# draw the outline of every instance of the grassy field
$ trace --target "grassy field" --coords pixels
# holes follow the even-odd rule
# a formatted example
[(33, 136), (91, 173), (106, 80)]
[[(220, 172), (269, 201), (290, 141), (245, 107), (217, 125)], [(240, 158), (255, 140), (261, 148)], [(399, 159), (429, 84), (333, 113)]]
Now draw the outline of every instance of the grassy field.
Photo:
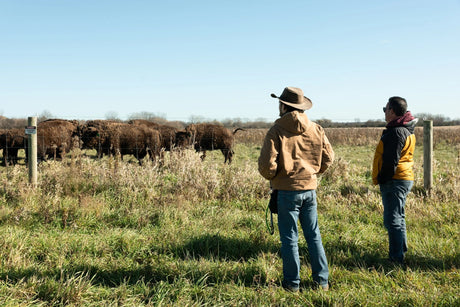
[[(387, 237), (382, 220), (382, 207), (378, 188), (370, 183), (371, 166), (376, 139), (360, 145), (336, 136), (330, 131), (337, 158), (333, 166), (321, 179), (318, 195), (320, 226), (330, 270), (331, 291), (325, 292), (316, 290), (311, 280), (306, 244), (303, 237), (300, 242), (302, 291), (296, 295), (281, 289), (282, 270), (278, 232), (270, 236), (265, 221), (269, 184), (257, 173), (257, 160), (263, 131), (242, 133), (237, 140), (235, 159), (231, 166), (224, 165), (221, 152), (210, 153), (203, 163), (193, 151), (176, 152), (167, 155), (163, 165), (152, 163), (140, 167), (134, 162), (122, 162), (112, 159), (95, 160), (76, 151), (64, 162), (40, 163), (38, 185), (34, 190), (28, 184), (27, 169), (22, 165), (0, 169), (0, 182), (0, 305), (14, 306), (21, 305), (171, 306), (274, 306), (460, 306), (460, 225), (460, 145), (449, 140), (439, 141), (435, 145), (434, 186), (430, 194), (423, 189), (422, 146), (416, 147), (416, 183), (408, 198), (406, 211), (409, 247), (406, 268), (395, 267), (387, 262)], [(361, 143), (365, 136), (354, 138)]]

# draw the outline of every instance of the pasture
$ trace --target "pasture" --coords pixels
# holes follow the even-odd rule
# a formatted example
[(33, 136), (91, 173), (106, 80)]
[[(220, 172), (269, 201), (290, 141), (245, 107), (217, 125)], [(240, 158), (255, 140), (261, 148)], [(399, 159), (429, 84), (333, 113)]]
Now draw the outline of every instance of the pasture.
[(325, 129), (336, 153), (336, 160), (330, 170), (322, 176), (318, 194), (319, 223), (329, 264), (331, 287), (329, 292), (316, 291), (311, 281), (305, 239), (300, 240), (302, 291), (296, 295), (281, 289), (282, 270), (278, 232), (270, 236), (266, 224), (266, 206), (268, 201), (269, 185), (257, 172), (257, 159), (265, 130), (248, 130), (235, 135), (235, 155), (231, 165), (224, 165), (220, 151), (209, 152), (203, 163), (193, 150), (172, 151), (166, 155), (163, 164), (148, 161), (141, 167), (133, 159), (122, 161), (112, 158), (94, 159), (95, 153), (74, 150), (62, 161), (50, 161), (39, 164), (38, 185), (34, 190), (28, 183), (28, 172), (23, 163), (0, 168), (0, 258), (0, 305), (143, 306), (237, 306), (354, 306), (358, 305), (399, 306), (458, 306), (460, 289), (460, 127), (435, 128), (434, 169), (433, 190), (427, 193), (423, 187), (422, 135), (417, 130), (418, 144), (416, 151), (415, 184), (408, 198), (406, 212), (409, 249), (406, 268), (397, 267), (387, 262), (387, 238), (382, 219), (383, 209), (378, 188), (371, 183), (371, 167), (375, 146), (382, 130), (370, 128)]

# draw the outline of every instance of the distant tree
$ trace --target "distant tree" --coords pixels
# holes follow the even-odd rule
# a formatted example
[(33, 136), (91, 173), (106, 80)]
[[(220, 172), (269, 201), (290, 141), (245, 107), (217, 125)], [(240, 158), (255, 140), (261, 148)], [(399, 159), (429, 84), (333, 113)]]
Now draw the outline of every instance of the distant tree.
[(1, 116), (0, 117), (0, 129), (22, 128), (24, 128), (27, 124), (27, 119), (22, 118), (8, 118)]
[[(256, 120), (250, 123), (253, 128), (263, 129), (264, 128), (270, 128), (273, 124), (273, 122), (268, 122), (263, 118), (257, 118)], [(242, 127), (245, 128), (247, 127)], [(249, 128), (248, 126), (247, 128)]]
[(365, 122), (364, 126), (367, 127), (383, 127), (387, 124), (384, 121), (380, 120), (369, 120)]
[(333, 127), (333, 124), (331, 120), (327, 119), (318, 119), (320, 120), (315, 120), (315, 122), (324, 128), (328, 128)]
[(222, 121), (221, 122), (224, 127), (229, 128), (237, 128), (235, 127), (246, 129), (257, 128), (259, 129), (264, 128), (268, 128), (272, 126), (274, 122), (268, 122), (263, 118), (257, 118), (256, 120), (252, 121), (248, 119), (234, 118), (232, 119), (226, 119)]
[(203, 116), (195, 115), (191, 115), (189, 118), (189, 122), (193, 124), (194, 123), (202, 123), (207, 121)]
[(105, 115), (105, 119), (109, 120), (113, 120), (117, 121), (120, 120), (118, 116), (118, 113), (115, 111), (108, 111)]
[(246, 120), (239, 118), (234, 118), (232, 119), (226, 119), (221, 122), (224, 126), (228, 128), (237, 127), (242, 127), (251, 123), (250, 122), (247, 118)]
[(52, 113), (50, 111), (46, 110), (44, 110), (39, 116), (37, 119), (38, 122), (41, 122), (54, 117)]
[(166, 114), (162, 113), (154, 113), (143, 111), (144, 112), (133, 113), (128, 116), (128, 119), (132, 120), (137, 119), (141, 119), (146, 120), (160, 124), (167, 124), (168, 122), (166, 118)]
[(0, 129), (2, 129), (9, 128), (8, 123), (8, 118), (5, 117), (0, 115)]
[(451, 119), (445, 116), (439, 114), (435, 115), (427, 113), (419, 113), (414, 115), (417, 118), (419, 118), (419, 122), (418, 125), (423, 125), (423, 121), (426, 120), (432, 120), (433, 122), (433, 126), (445, 126), (452, 125), (455, 123)]
[(160, 119), (166, 120), (166, 115), (162, 113), (155, 113), (144, 111), (141, 112), (133, 113), (129, 115), (129, 119), (140, 119), (152, 121)]

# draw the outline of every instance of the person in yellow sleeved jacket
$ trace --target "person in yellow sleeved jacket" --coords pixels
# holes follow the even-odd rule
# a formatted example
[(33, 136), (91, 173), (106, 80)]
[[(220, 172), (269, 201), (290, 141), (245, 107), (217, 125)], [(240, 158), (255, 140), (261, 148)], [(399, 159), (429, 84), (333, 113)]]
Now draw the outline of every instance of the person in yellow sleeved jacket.
[(386, 128), (383, 132), (375, 152), (373, 164), (372, 180), (375, 185), (379, 184), (382, 197), (382, 201), (384, 208), (384, 224), (388, 232), (389, 240), (389, 257), (390, 261), (400, 264), (404, 264), (404, 255), (407, 250), (406, 223), (405, 222), (405, 204), (407, 196), (413, 186), (414, 178), (413, 168), (414, 160), (414, 154), (416, 139), (414, 134), (415, 126), (418, 120), (412, 116), (411, 112), (407, 110), (407, 103), (405, 99), (401, 97), (395, 96), (390, 98), (383, 110), (385, 114), (385, 119), (387, 123)]

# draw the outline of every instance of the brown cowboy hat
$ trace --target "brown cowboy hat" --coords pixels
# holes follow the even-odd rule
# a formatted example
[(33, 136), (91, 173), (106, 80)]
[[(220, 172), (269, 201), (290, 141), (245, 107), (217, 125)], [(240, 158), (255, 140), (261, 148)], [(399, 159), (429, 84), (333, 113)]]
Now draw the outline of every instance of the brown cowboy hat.
[(300, 88), (292, 87), (286, 87), (283, 91), (281, 95), (279, 97), (272, 93), (271, 97), (279, 99), (279, 101), (283, 103), (284, 104), (288, 105), (300, 110), (307, 110), (311, 108), (312, 107), (312, 103), (310, 99), (306, 97), (305, 97), (303, 92)]

